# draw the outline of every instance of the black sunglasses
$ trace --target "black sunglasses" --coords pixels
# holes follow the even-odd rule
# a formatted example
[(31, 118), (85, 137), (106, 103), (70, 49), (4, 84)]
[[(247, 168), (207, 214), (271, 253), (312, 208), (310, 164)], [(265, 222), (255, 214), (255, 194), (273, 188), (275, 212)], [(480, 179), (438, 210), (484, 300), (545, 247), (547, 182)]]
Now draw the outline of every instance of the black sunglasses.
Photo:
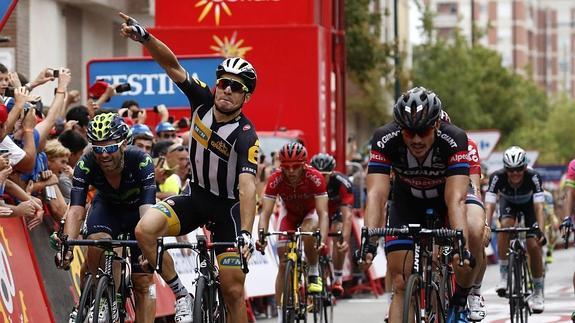
[(224, 78), (220, 78), (219, 80), (218, 78), (216, 85), (218, 89), (224, 90), (229, 86), (233, 92), (239, 93), (244, 92), (249, 92), (247, 86), (240, 82), (235, 80)]
[(181, 145), (179, 146), (178, 146), (170, 150), (169, 149), (169, 153), (177, 151), (177, 152), (181, 152), (182, 151), (187, 150), (186, 147), (185, 147)]
[(505, 171), (508, 172), (521, 172), (525, 170), (525, 167), (523, 166), (519, 167), (511, 168), (505, 168)]

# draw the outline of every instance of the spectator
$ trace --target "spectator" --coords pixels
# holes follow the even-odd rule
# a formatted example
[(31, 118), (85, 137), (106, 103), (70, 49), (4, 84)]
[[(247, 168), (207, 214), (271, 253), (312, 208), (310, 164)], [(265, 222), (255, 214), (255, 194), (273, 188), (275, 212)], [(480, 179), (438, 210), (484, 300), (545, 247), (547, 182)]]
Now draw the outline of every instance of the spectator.
[(69, 164), (69, 159), (71, 154), (70, 150), (62, 145), (59, 141), (54, 139), (47, 142), (46, 144), (45, 151), (48, 161), (48, 169), (57, 176), (59, 181), (58, 184), (59, 189), (67, 205), (70, 200), (70, 195), (73, 171), (73, 169)]
[(160, 122), (157, 126), (155, 130), (156, 130), (156, 134), (159, 139), (168, 140), (173, 140), (177, 137), (176, 133), (176, 129), (171, 123), (166, 121), (167, 122)]
[(85, 149), (88, 145), (87, 139), (78, 132), (73, 130), (67, 130), (62, 133), (58, 138), (64, 147), (70, 150), (69, 163), (70, 167), (74, 167), (82, 155)]
[(132, 134), (132, 145), (136, 146), (151, 155), (153, 144), (153, 134), (148, 126), (143, 124), (136, 124), (131, 128)]
[(66, 117), (66, 121), (74, 120), (78, 122), (74, 126), (74, 130), (78, 131), (85, 139), (86, 137), (87, 129), (90, 118), (90, 114), (88, 108), (85, 106), (77, 106), (72, 108), (67, 112)]

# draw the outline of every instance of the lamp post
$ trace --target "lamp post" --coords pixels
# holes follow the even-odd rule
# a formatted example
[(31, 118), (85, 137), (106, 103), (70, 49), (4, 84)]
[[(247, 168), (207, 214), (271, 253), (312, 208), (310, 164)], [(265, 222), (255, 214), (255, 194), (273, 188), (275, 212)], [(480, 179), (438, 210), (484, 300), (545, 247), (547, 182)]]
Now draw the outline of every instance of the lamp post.
[(395, 85), (395, 101), (399, 98), (401, 94), (400, 73), (400, 62), (399, 43), (398, 20), (398, 0), (394, 0), (394, 63)]

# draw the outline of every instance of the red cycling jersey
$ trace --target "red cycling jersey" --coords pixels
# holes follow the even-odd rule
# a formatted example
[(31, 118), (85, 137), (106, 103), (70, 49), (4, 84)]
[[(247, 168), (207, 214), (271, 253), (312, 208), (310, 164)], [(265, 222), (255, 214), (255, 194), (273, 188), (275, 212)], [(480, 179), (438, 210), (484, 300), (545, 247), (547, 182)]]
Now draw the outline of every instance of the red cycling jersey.
[(480, 160), (478, 152), (477, 144), (470, 138), (468, 138), (468, 152), (469, 160), (470, 172), (469, 170), (470, 175), (475, 174), (480, 175), (481, 173), (481, 167)]
[(264, 198), (269, 198), (274, 199), (279, 196), (289, 216), (297, 217), (302, 219), (315, 208), (315, 197), (327, 196), (326, 185), (325, 181), (321, 173), (308, 165), (305, 165), (303, 174), (299, 182), (295, 187), (290, 185), (280, 169), (276, 170), (268, 179), (264, 194)]

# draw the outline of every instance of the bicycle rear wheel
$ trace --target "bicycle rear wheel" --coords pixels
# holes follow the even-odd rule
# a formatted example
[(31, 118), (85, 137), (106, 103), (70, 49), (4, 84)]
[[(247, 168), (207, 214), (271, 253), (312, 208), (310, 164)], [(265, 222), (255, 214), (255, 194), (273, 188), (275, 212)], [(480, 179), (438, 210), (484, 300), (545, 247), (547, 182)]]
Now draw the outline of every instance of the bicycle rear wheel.
[(99, 278), (96, 290), (94, 303), (93, 314), (93, 321), (97, 321), (99, 322), (103, 321), (108, 322), (113, 322), (118, 319), (118, 312), (117, 305), (115, 299), (115, 293), (113, 285), (110, 283), (110, 279), (108, 276), (104, 275)]
[(94, 277), (91, 273), (87, 273), (84, 278), (82, 283), (80, 300), (78, 304), (77, 309), (76, 323), (84, 323), (85, 319), (87, 318), (89, 314), (90, 308), (94, 299), (95, 288), (94, 285)]
[(422, 322), (421, 319), (420, 303), (421, 287), (421, 277), (417, 274), (411, 274), (407, 282), (405, 291), (403, 309), (403, 323), (418, 323)]
[(296, 298), (294, 288), (295, 279), (294, 264), (293, 260), (287, 260), (286, 263), (284, 275), (284, 282), (282, 298), (282, 322), (287, 323), (291, 323), (295, 321), (296, 313), (295, 307), (298, 306), (299, 308), (299, 304), (296, 304)]

